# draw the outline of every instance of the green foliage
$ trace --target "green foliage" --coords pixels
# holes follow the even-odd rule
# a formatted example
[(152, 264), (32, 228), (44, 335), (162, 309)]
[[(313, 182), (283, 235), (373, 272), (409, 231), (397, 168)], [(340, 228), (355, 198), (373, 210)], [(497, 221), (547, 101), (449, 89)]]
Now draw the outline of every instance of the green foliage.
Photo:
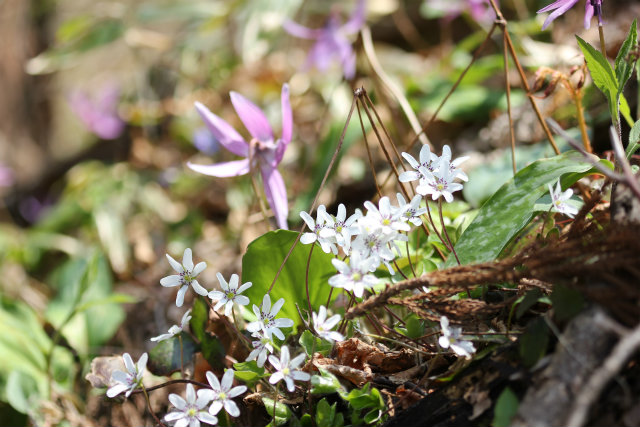
[(493, 427), (507, 427), (510, 425), (513, 418), (516, 414), (518, 409), (519, 403), (518, 399), (514, 392), (507, 386), (501, 393), (496, 402), (494, 412)]
[(337, 403), (330, 405), (324, 397), (317, 404), (315, 408), (315, 421), (317, 427), (340, 427), (344, 426), (344, 418), (342, 413), (336, 413)]
[(640, 120), (637, 120), (630, 131), (629, 138), (629, 142), (626, 151), (626, 156), (629, 160), (634, 153), (640, 148)]
[(377, 388), (370, 387), (370, 383), (366, 383), (361, 389), (353, 389), (347, 394), (341, 393), (341, 397), (348, 402), (351, 409), (351, 425), (358, 425), (371, 424), (381, 419), (385, 409), (385, 405), (381, 394)]
[(245, 383), (249, 387), (253, 387), (260, 379), (268, 377), (270, 374), (262, 367), (258, 367), (256, 360), (251, 360), (253, 361), (234, 363), (234, 376), (238, 379)]
[[(278, 402), (274, 404), (274, 400), (268, 397), (262, 396), (262, 401), (269, 416), (272, 417), (272, 422), (267, 426), (276, 426), (282, 425), (294, 417), (292, 412), (288, 406), (284, 403)], [(274, 415), (274, 405), (275, 407), (275, 425), (274, 425), (273, 421)]]
[[(285, 230), (278, 230), (265, 234), (252, 242), (248, 247), (242, 261), (242, 282), (252, 282), (253, 286), (243, 293), (256, 305), (261, 306), (263, 297), (267, 292), (283, 260), (296, 240), (298, 233)], [(270, 294), (272, 304), (281, 298), (286, 299), (278, 317), (286, 317), (294, 321), (294, 329), (301, 323), (295, 304), (302, 308), (307, 308), (307, 300), (305, 288), (305, 279), (308, 259), (311, 246), (298, 243), (285, 264)], [(310, 299), (313, 309), (317, 310), (319, 306), (326, 304), (330, 291), (330, 287), (327, 283), (329, 278), (336, 273), (331, 261), (333, 256), (322, 251), (319, 247), (315, 247), (312, 254), (309, 271), (309, 285)]]
[(553, 306), (555, 319), (559, 322), (563, 322), (569, 320), (582, 311), (584, 307), (584, 299), (579, 291), (559, 284), (556, 284), (550, 296)]
[(542, 317), (537, 317), (528, 324), (524, 334), (521, 335), (519, 342), (519, 352), (522, 362), (526, 367), (530, 367), (534, 366), (536, 362), (546, 354), (549, 341), (549, 329)]
[(325, 356), (327, 356), (331, 351), (333, 344), (314, 335), (308, 330), (305, 330), (301, 335), (299, 339), (299, 343), (304, 349), (307, 355), (311, 357), (313, 352), (318, 352)]
[(209, 309), (207, 305), (202, 298), (197, 298), (194, 302), (191, 314), (190, 327), (193, 334), (200, 342), (200, 349), (203, 356), (212, 367), (220, 370), (224, 370), (224, 360), (226, 352), (222, 344), (219, 339), (208, 332), (206, 330), (209, 319), (208, 317)]
[[(495, 260), (510, 241), (515, 236), (529, 223), (534, 215), (534, 206), (537, 200), (548, 192), (548, 184), (555, 183), (560, 176), (569, 173), (583, 173), (592, 169), (591, 164), (584, 160), (583, 156), (579, 153), (572, 151), (547, 159), (538, 160), (520, 171), (510, 180), (506, 183), (480, 208), (479, 212), (473, 221), (464, 232), (455, 246), (456, 251), (462, 264), (478, 263)], [(445, 265), (450, 266), (455, 265), (455, 259), (450, 255)], [(565, 186), (574, 183), (563, 180)], [(578, 179), (579, 175), (573, 175), (572, 178)]]
[(312, 375), (311, 380), (311, 394), (329, 394), (338, 392), (342, 395), (346, 394), (345, 388), (341, 385), (339, 380), (335, 376), (324, 369), (320, 368), (320, 375)]
[[(150, 350), (149, 355), (148, 367), (149, 371), (155, 375), (168, 376), (172, 373), (181, 370), (182, 366), (185, 366), (192, 361), (198, 348), (196, 343), (187, 333), (181, 332), (179, 336), (175, 336), (159, 342)], [(182, 340), (182, 356), (181, 353), (181, 344), (180, 340)]]

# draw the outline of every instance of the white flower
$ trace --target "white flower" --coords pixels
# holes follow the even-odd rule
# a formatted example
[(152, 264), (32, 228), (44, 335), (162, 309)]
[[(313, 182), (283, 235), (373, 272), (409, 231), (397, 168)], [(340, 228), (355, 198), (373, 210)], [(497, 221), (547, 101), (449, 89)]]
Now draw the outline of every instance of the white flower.
[(208, 295), (213, 301), (218, 301), (213, 310), (217, 310), (224, 305), (225, 307), (225, 316), (230, 316), (232, 312), (233, 303), (243, 306), (249, 304), (249, 298), (240, 294), (252, 286), (252, 282), (247, 282), (238, 288), (239, 278), (238, 274), (232, 274), (228, 284), (219, 271), (217, 274), (217, 278), (223, 291), (211, 291)]
[[(452, 174), (454, 179), (458, 178), (463, 181), (468, 182), (468, 177), (465, 172), (458, 168), (460, 164), (469, 159), (469, 156), (465, 156), (457, 158), (451, 161), (451, 148), (447, 145), (443, 145), (442, 155), (439, 161), (442, 164), (445, 160), (449, 165), (449, 169)], [(440, 165), (437, 166), (440, 167)]]
[(112, 373), (111, 380), (117, 383), (109, 388), (106, 393), (108, 397), (112, 398), (126, 390), (125, 396), (129, 397), (133, 390), (140, 386), (142, 382), (144, 372), (148, 358), (148, 354), (145, 352), (140, 358), (136, 366), (128, 353), (123, 353), (123, 359), (127, 372), (117, 370)]
[(196, 278), (206, 267), (206, 262), (201, 262), (194, 266), (192, 259), (192, 253), (190, 248), (186, 248), (184, 252), (182, 265), (169, 255), (166, 255), (168, 260), (172, 267), (178, 274), (165, 277), (160, 280), (160, 284), (165, 287), (181, 286), (178, 292), (176, 300), (176, 305), (180, 308), (183, 304), (185, 294), (191, 284), (196, 293), (205, 296), (209, 293), (199, 284)]
[(453, 202), (453, 192), (461, 190), (464, 186), (459, 183), (453, 182), (454, 176), (448, 161), (445, 160), (440, 163), (440, 166), (436, 172), (432, 173), (423, 168), (421, 170), (427, 178), (420, 179), (420, 185), (417, 185), (416, 192), (424, 196), (431, 194), (433, 200), (437, 199), (442, 195), (448, 203)]
[(366, 221), (371, 221), (378, 226), (379, 226), (383, 234), (393, 233), (395, 231), (410, 231), (410, 226), (403, 221), (402, 218), (404, 212), (401, 207), (392, 208), (389, 198), (385, 196), (380, 199), (378, 208), (369, 201), (365, 201), (364, 205), (367, 209)]
[(423, 168), (430, 172), (435, 172), (439, 158), (436, 154), (430, 152), (430, 149), (428, 145), (423, 145), (420, 151), (419, 158), (420, 156), (420, 162), (416, 161), (414, 157), (404, 151), (402, 155), (415, 170), (413, 171), (407, 171), (400, 174), (399, 179), (402, 182), (408, 182), (426, 178), (422, 170)]
[(378, 279), (373, 275), (369, 273), (375, 270), (379, 264), (378, 260), (374, 257), (370, 257), (366, 258), (362, 256), (361, 252), (355, 250), (351, 252), (348, 264), (338, 259), (332, 259), (333, 266), (338, 270), (339, 274), (332, 276), (328, 281), (329, 285), (335, 287), (342, 288), (348, 291), (353, 291), (356, 297), (361, 298), (365, 289), (370, 289), (377, 283)]
[(255, 321), (248, 324), (246, 328), (250, 332), (254, 333), (262, 330), (266, 336), (270, 338), (273, 335), (277, 336), (281, 341), (285, 339), (284, 335), (280, 330), (280, 328), (287, 327), (291, 327), (295, 324), (291, 319), (283, 318), (275, 319), (276, 314), (277, 315), (285, 301), (284, 298), (279, 299), (272, 307), (269, 294), (264, 294), (263, 301), (261, 308), (258, 308), (254, 303), (253, 307), (253, 311), (258, 319)]
[(359, 229), (354, 224), (362, 215), (361, 211), (357, 211), (347, 219), (345, 205), (341, 203), (338, 208), (338, 212), (336, 216), (326, 215), (326, 226), (319, 231), (320, 237), (328, 239), (335, 239), (338, 245), (343, 248), (346, 253), (349, 251), (352, 236), (359, 234)]
[(275, 384), (284, 379), (288, 390), (291, 392), (295, 391), (294, 380), (306, 381), (310, 381), (310, 375), (306, 372), (295, 370), (305, 359), (306, 355), (302, 353), (290, 360), (290, 355), (287, 345), (281, 347), (281, 355), (279, 359), (273, 355), (269, 356), (269, 361), (277, 371), (268, 379), (271, 384)]
[(233, 387), (234, 371), (233, 369), (228, 369), (223, 376), (221, 382), (219, 382), (217, 377), (210, 371), (206, 372), (206, 377), (210, 385), (212, 390), (206, 390), (213, 401), (209, 409), (209, 413), (212, 415), (216, 415), (223, 407), (228, 414), (234, 417), (238, 417), (240, 415), (240, 411), (237, 405), (232, 399), (246, 392), (248, 388), (244, 385)]
[(318, 336), (330, 342), (339, 341), (344, 341), (344, 336), (338, 332), (330, 330), (337, 325), (340, 320), (340, 315), (336, 314), (327, 319), (327, 311), (324, 306), (320, 306), (318, 313), (313, 312), (312, 316), (314, 328)]
[(273, 353), (274, 350), (272, 338), (264, 334), (262, 330), (260, 330), (252, 334), (252, 337), (259, 339), (252, 341), (253, 349), (245, 361), (257, 360), (257, 367), (263, 367), (269, 353)]
[(327, 227), (326, 222), (328, 216), (326, 213), (326, 209), (324, 205), (320, 205), (317, 209), (317, 220), (315, 220), (305, 211), (300, 212), (300, 216), (304, 221), (310, 230), (310, 232), (305, 233), (300, 237), (300, 242), (304, 244), (309, 244), (317, 241), (320, 245), (323, 251), (326, 253), (332, 252), (333, 254), (337, 254), (337, 248), (332, 238), (322, 237), (321, 231)]
[(175, 421), (174, 427), (199, 427), (201, 422), (213, 425), (218, 424), (218, 419), (214, 416), (208, 413), (205, 408), (211, 400), (210, 394), (210, 390), (198, 390), (197, 395), (192, 384), (187, 384), (186, 393), (186, 400), (180, 396), (173, 393), (169, 395), (169, 400), (178, 410), (169, 413), (165, 415), (164, 420), (168, 422)]
[(571, 197), (574, 191), (570, 188), (563, 192), (562, 191), (560, 183), (560, 180), (558, 180), (555, 190), (553, 189), (551, 184), (547, 184), (549, 189), (552, 201), (552, 205), (551, 209), (555, 211), (563, 214), (572, 218), (578, 213), (578, 210), (574, 207), (566, 203)]
[(439, 339), (440, 346), (444, 348), (450, 348), (457, 354), (469, 358), (476, 350), (470, 341), (465, 341), (461, 339), (461, 328), (455, 327), (449, 327), (449, 321), (446, 316), (442, 316), (440, 320), (441, 328), (443, 334)]
[(410, 203), (406, 203), (404, 198), (401, 193), (397, 193), (397, 199), (400, 207), (399, 208), (403, 211), (402, 218), (416, 226), (422, 225), (422, 219), (419, 217), (427, 212), (427, 207), (419, 208), (422, 200), (422, 195), (418, 194), (414, 196)]
[(168, 333), (157, 336), (150, 339), (152, 341), (162, 341), (173, 337), (181, 333), (184, 329), (188, 323), (191, 318), (190, 313), (192, 309), (188, 309), (184, 314), (181, 320), (180, 326), (174, 324), (168, 331)]

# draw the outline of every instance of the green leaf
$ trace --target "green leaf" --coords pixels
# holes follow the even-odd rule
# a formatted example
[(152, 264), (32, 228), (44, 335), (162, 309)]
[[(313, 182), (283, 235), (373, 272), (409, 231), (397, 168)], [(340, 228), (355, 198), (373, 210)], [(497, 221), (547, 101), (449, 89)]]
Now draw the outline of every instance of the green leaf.
[(510, 425), (513, 418), (516, 414), (518, 409), (519, 403), (518, 399), (514, 392), (507, 386), (501, 393), (496, 402), (494, 412), (493, 427), (507, 427)]
[(584, 55), (589, 70), (594, 83), (603, 93), (607, 98), (609, 102), (610, 110), (613, 119), (617, 121), (618, 111), (618, 99), (619, 87), (615, 72), (605, 57), (601, 53), (588, 43), (576, 35), (578, 43)]
[(301, 335), (299, 339), (299, 343), (304, 349), (308, 356), (312, 357), (312, 352), (319, 352), (326, 357), (331, 351), (333, 344), (326, 341), (312, 334), (309, 330), (305, 330)]
[[(276, 426), (281, 425), (288, 421), (293, 415), (289, 407), (281, 402), (277, 402), (275, 405), (275, 416)], [(274, 400), (266, 397), (262, 395), (262, 401), (269, 416), (274, 418)]]
[(584, 300), (580, 292), (574, 289), (561, 285), (555, 285), (550, 297), (554, 310), (554, 318), (559, 322), (563, 322), (569, 320), (582, 311), (584, 304)]
[[(296, 240), (298, 233), (286, 230), (278, 230), (267, 233), (250, 243), (242, 261), (243, 282), (252, 282), (253, 286), (243, 293), (256, 305), (260, 305), (285, 257)], [(283, 297), (285, 301), (278, 317), (285, 317), (293, 320), (295, 329), (301, 322), (295, 304), (307, 308), (307, 300), (305, 286), (306, 267), (311, 246), (298, 243), (285, 264), (270, 294), (272, 304)], [(319, 306), (326, 305), (330, 290), (327, 279), (337, 273), (331, 262), (333, 255), (324, 253), (319, 247), (315, 247), (312, 254), (309, 270), (309, 285), (310, 299), (313, 309), (317, 310)], [(334, 292), (334, 298), (339, 294)]]
[(535, 288), (530, 291), (526, 293), (522, 301), (518, 306), (516, 313), (516, 318), (520, 318), (524, 314), (534, 305), (538, 302), (539, 298), (543, 295), (539, 288)]
[[(592, 167), (579, 152), (571, 151), (548, 159), (538, 160), (520, 171), (506, 183), (480, 208), (477, 216), (464, 232), (455, 246), (456, 251), (462, 264), (478, 263), (495, 260), (504, 248), (530, 221), (534, 214), (533, 209), (535, 204), (548, 190), (547, 184), (555, 183), (561, 175), (576, 172), (580, 173), (590, 171)], [(454, 256), (449, 256), (444, 266), (454, 266), (456, 262)], [(565, 187), (572, 183), (563, 181)], [(577, 180), (578, 175), (573, 175)]]
[(523, 364), (527, 367), (531, 367), (535, 365), (546, 353), (549, 340), (549, 329), (542, 317), (537, 317), (528, 324), (524, 334), (520, 337), (519, 344), (519, 351)]
[[(159, 342), (149, 351), (149, 361), (148, 365), (149, 371), (155, 375), (162, 376), (168, 376), (172, 373), (181, 370), (181, 355), (180, 340), (177, 335), (173, 337)], [(197, 345), (193, 339), (187, 334), (183, 332), (179, 334), (182, 339), (182, 361), (185, 366), (192, 361), (197, 350)]]
[(615, 69), (618, 86), (617, 94), (620, 95), (624, 89), (624, 87), (631, 76), (637, 59), (631, 52), (637, 47), (637, 19), (634, 20), (631, 26), (627, 37), (620, 48), (616, 57), (615, 64)]
[(626, 156), (629, 160), (634, 153), (640, 148), (640, 120), (638, 120), (633, 126), (630, 131), (629, 138), (629, 142), (626, 151)]
[(315, 418), (317, 427), (336, 427), (339, 425), (335, 423), (336, 413), (337, 402), (330, 406), (325, 397), (320, 400), (316, 406)]
[(424, 333), (425, 329), (424, 326), (424, 321), (416, 316), (415, 314), (411, 314), (406, 321), (407, 337), (414, 339), (421, 337)]
[(302, 415), (302, 416), (300, 419), (300, 425), (303, 427), (314, 427), (313, 420), (310, 414), (306, 413)]
[(271, 375), (265, 371), (264, 367), (258, 367), (256, 360), (251, 360), (253, 361), (235, 363), (234, 366), (235, 371), (234, 376), (245, 383), (250, 387), (254, 385), (261, 379)]
[(18, 411), (27, 414), (34, 414), (39, 405), (41, 397), (37, 381), (31, 376), (21, 371), (11, 371), (7, 379), (6, 386), (6, 396), (9, 404)]
[(311, 378), (311, 394), (329, 394), (339, 392), (342, 396), (343, 392), (346, 396), (346, 393), (339, 380), (335, 376), (324, 369), (320, 368), (320, 375), (313, 375)]

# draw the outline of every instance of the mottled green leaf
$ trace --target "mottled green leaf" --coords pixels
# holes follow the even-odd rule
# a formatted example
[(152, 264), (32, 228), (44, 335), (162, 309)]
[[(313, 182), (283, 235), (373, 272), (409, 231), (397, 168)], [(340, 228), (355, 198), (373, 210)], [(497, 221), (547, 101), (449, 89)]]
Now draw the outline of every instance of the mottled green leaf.
[(159, 342), (153, 347), (149, 353), (149, 358), (148, 367), (149, 371), (155, 375), (162, 376), (168, 376), (172, 373), (181, 370), (182, 364), (187, 365), (192, 361), (197, 349), (197, 345), (193, 339), (187, 334), (183, 332), (179, 335), (182, 339), (182, 357), (181, 354), (180, 339), (176, 336)]

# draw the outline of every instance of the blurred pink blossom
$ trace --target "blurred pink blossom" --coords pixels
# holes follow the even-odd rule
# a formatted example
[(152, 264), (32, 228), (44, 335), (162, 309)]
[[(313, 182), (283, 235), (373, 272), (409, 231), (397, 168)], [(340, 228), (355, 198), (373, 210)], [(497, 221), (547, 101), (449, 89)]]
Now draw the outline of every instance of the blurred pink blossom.
[(125, 127), (125, 123), (119, 116), (117, 110), (120, 93), (119, 87), (113, 85), (104, 85), (97, 95), (92, 96), (80, 90), (74, 91), (69, 97), (69, 103), (72, 110), (80, 119), (89, 130), (100, 138), (107, 140), (114, 139), (121, 135)]

